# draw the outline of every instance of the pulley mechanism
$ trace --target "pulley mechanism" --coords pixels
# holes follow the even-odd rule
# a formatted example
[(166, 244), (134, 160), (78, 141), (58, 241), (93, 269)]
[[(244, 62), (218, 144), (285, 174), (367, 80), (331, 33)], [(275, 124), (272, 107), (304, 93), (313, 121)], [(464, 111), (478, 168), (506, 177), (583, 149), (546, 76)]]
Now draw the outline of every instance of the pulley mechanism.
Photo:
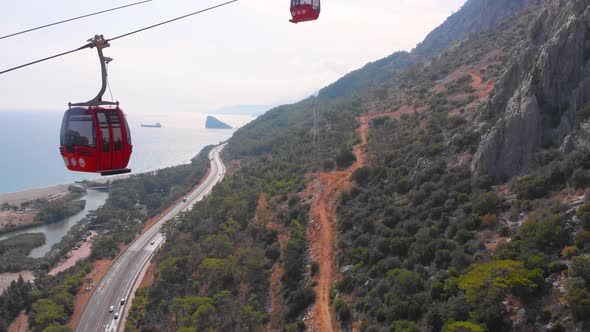
[(103, 35), (96, 35), (95, 37), (88, 40), (88, 44), (86, 46), (90, 48), (96, 48), (99, 58), (101, 69), (102, 85), (100, 90), (96, 97), (91, 100), (87, 102), (77, 103), (71, 103), (67, 104), (71, 107), (73, 106), (88, 107), (92, 106), (113, 105), (119, 105), (119, 102), (111, 102), (102, 100), (104, 94), (106, 90), (108, 81), (107, 64), (111, 62), (114, 59), (107, 57), (105, 57), (103, 51), (104, 48), (110, 47), (109, 41), (105, 39)]

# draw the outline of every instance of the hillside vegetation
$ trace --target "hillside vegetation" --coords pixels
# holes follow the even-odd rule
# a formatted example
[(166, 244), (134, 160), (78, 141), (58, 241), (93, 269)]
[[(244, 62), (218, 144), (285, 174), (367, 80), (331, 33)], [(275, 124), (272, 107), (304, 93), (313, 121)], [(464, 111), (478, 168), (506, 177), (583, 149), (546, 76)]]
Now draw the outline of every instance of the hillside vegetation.
[[(587, 86), (590, 32), (590, 2), (585, 0), (503, 1), (471, 0), (411, 52), (399, 52), (361, 68), (299, 103), (277, 107), (235, 132), (223, 154), (229, 173), (206, 199), (165, 227), (167, 242), (156, 258), (153, 284), (137, 291), (126, 327), (126, 331), (313, 331), (319, 329), (353, 331), (568, 331), (589, 329), (590, 305), (590, 195), (584, 195), (590, 181), (590, 93)], [(139, 201), (153, 211), (171, 202), (174, 190), (156, 191), (151, 177), (136, 177), (121, 188), (126, 194), (113, 196), (108, 204), (121, 213)], [(130, 240), (130, 236), (104, 236), (107, 246), (97, 248), (95, 255), (111, 255), (118, 242)], [(124, 227), (118, 216), (104, 215), (102, 226)], [(323, 289), (326, 260), (333, 269), (330, 289)], [(318, 244), (331, 253), (329, 257), (316, 255)], [(335, 324), (320, 309), (328, 307)]]

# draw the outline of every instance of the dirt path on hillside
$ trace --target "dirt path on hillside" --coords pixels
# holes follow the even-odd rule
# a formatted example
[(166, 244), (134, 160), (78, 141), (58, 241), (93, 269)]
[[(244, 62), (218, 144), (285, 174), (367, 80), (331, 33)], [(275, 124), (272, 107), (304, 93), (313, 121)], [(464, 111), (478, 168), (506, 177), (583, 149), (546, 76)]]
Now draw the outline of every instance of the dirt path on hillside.
[(318, 284), (316, 288), (316, 301), (313, 307), (306, 317), (306, 323), (308, 331), (341, 331), (340, 326), (335, 317), (335, 313), (330, 304), (330, 289), (337, 278), (335, 259), (337, 250), (336, 241), (337, 229), (336, 225), (337, 211), (337, 201), (343, 191), (347, 190), (352, 186), (350, 178), (353, 173), (366, 164), (365, 148), (367, 144), (367, 136), (369, 129), (369, 121), (374, 118), (384, 116), (399, 116), (402, 114), (392, 113), (380, 113), (358, 117), (360, 126), (358, 130), (362, 142), (353, 148), (357, 161), (346, 170), (340, 171), (321, 172), (316, 180), (311, 181), (306, 189), (302, 194), (302, 198), (313, 194), (311, 210), (311, 219), (306, 231), (307, 238), (310, 245), (310, 255), (312, 260), (320, 264), (319, 274), (316, 278)]
[(24, 310), (19, 313), (19, 314), (15, 319), (10, 325), (8, 328), (8, 332), (26, 332), (29, 330), (28, 317)]
[[(280, 332), (281, 314), (283, 309), (284, 301), (282, 291), (283, 284), (281, 280), (285, 272), (284, 263), (279, 259), (273, 267), (270, 279), (270, 289), (269, 293), (270, 301), (270, 318), (266, 328), (266, 332)], [(256, 222), (264, 226), (269, 230), (273, 230), (277, 232), (281, 252), (285, 251), (289, 238), (288, 233), (284, 225), (274, 222), (268, 209), (268, 203), (266, 199), (266, 195), (262, 194), (259, 199), (256, 216)]]
[[(282, 278), (285, 272), (284, 264), (279, 258), (274, 265), (271, 272), (269, 290), (269, 301), (270, 305), (269, 320), (266, 327), (266, 332), (280, 332), (282, 312), (284, 306)], [(268, 230), (276, 231), (281, 252), (285, 251), (289, 238), (288, 232), (282, 224), (276, 223), (268, 208), (268, 202), (266, 198), (266, 194), (261, 194), (258, 201), (255, 219), (255, 223), (266, 228)]]
[(480, 100), (488, 98), (489, 95), (494, 88), (494, 84), (487, 82), (489, 83), (484, 83), (481, 75), (478, 74), (472, 70), (465, 70), (465, 73), (471, 76), (473, 80), (472, 84), (471, 85), (477, 92), (479, 97), (478, 99)]
[[(387, 116), (399, 119), (404, 114), (413, 114), (417, 110), (410, 106), (404, 105), (395, 112), (375, 113), (357, 117), (360, 126), (358, 130), (362, 142), (354, 147), (353, 151), (357, 159), (355, 163), (345, 170), (341, 171), (320, 172), (318, 177), (310, 182), (305, 190), (301, 194), (302, 198), (313, 195), (310, 222), (307, 228), (307, 239), (310, 246), (310, 258), (321, 266), (317, 277), (316, 296), (316, 301), (313, 307), (305, 319), (308, 331), (340, 331), (340, 326), (336, 319), (334, 311), (330, 303), (330, 289), (338, 276), (336, 269), (335, 259), (337, 250), (336, 242), (337, 230), (336, 224), (337, 212), (337, 200), (343, 192), (352, 186), (350, 178), (355, 171), (367, 164), (367, 158), (365, 154), (367, 143), (367, 136), (370, 129), (370, 119)], [(472, 87), (478, 92), (479, 99), (486, 98), (495, 86), (490, 83), (484, 83), (481, 76), (467, 69), (464, 74), (469, 74), (473, 79)], [(358, 330), (358, 324), (353, 321), (353, 330)]]

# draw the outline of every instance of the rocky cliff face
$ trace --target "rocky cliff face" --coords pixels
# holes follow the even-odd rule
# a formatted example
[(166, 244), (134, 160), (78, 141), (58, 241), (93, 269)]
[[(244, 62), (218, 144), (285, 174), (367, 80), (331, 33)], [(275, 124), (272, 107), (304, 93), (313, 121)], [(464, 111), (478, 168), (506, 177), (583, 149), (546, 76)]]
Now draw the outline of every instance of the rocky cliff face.
[(590, 0), (547, 0), (542, 6), (537, 18), (530, 28), (529, 39), (521, 46), (519, 54), (504, 74), (492, 95), (480, 119), (481, 123), (492, 120), (496, 122), (484, 136), (472, 164), (472, 171), (477, 175), (489, 174), (498, 181), (529, 170), (534, 166), (535, 152), (542, 146), (561, 146), (565, 149), (588, 148), (588, 142), (585, 134), (574, 132), (577, 128), (583, 129), (589, 126), (580, 126), (575, 115), (590, 102)]

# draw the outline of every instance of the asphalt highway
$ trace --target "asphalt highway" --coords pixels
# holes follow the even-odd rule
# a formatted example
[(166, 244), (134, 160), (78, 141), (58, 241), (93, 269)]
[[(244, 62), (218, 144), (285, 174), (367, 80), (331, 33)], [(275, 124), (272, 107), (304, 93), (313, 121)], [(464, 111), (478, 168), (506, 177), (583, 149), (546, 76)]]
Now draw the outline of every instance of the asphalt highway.
[[(104, 332), (115, 332), (123, 329), (124, 311), (130, 304), (127, 300), (141, 272), (151, 259), (157, 248), (161, 246), (165, 239), (159, 231), (165, 222), (175, 217), (178, 213), (189, 210), (199, 201), (209, 194), (214, 186), (223, 179), (226, 169), (220, 157), (220, 153), (224, 145), (213, 148), (209, 155), (211, 162), (211, 169), (205, 181), (186, 196), (184, 200), (178, 204), (155, 224), (137, 239), (120, 255), (107, 272), (105, 276), (96, 287), (74, 330), (84, 332)], [(113, 312), (109, 312), (109, 306), (115, 306)], [(115, 320), (115, 314), (120, 316)]]

